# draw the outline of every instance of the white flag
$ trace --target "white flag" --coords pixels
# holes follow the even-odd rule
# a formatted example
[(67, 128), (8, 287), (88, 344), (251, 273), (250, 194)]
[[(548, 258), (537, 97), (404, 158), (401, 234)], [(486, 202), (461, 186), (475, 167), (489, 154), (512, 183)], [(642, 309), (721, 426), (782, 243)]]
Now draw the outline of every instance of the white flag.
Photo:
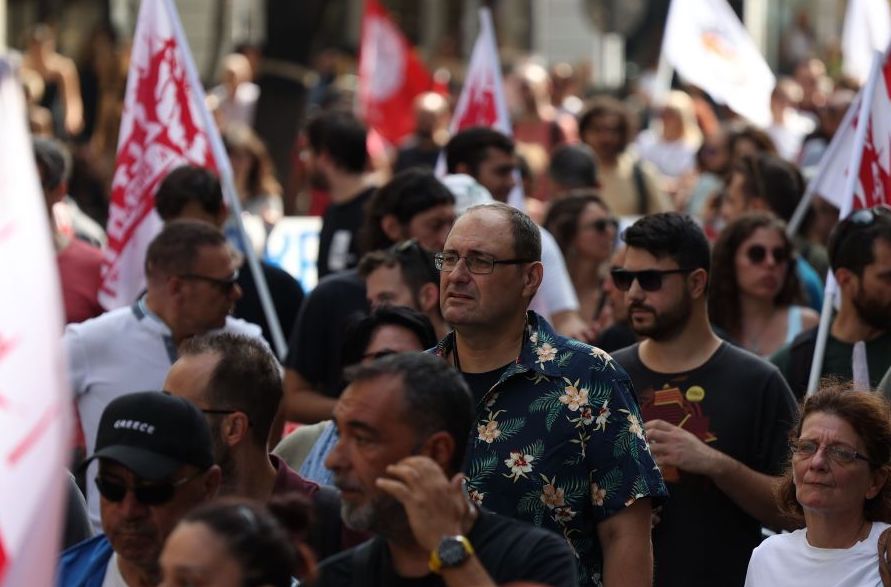
[(775, 84), (775, 77), (746, 30), (726, 0), (672, 0), (666, 25), (662, 49), (668, 62), (684, 80), (703, 89), (717, 102), (724, 104), (757, 125), (767, 127), (770, 123), (770, 96)]
[[(891, 61), (890, 52), (884, 55), (882, 65), (876, 69), (876, 79), (868, 80), (864, 88), (853, 101), (820, 161), (819, 167), (810, 190), (837, 207), (845, 217), (852, 210), (891, 202)], [(848, 181), (851, 154), (856, 148), (862, 152), (859, 156), (858, 176), (851, 198), (847, 192), (846, 185)], [(868, 115), (867, 126), (863, 142), (855, 146), (859, 115), (863, 98), (868, 100), (867, 109)]]
[(0, 288), (0, 513), (0, 587), (26, 586), (45, 587), (52, 584), (59, 554), (66, 478), (65, 467), (69, 460), (71, 399), (65, 374), (62, 350), (63, 309), (48, 214), (35, 167), (31, 142), (25, 124), (25, 110), (21, 85), (14, 76), (10, 62), (0, 56), (0, 230), (0, 261), (5, 287)]
[[(512, 126), (506, 100), (492, 16), (489, 8), (481, 8), (479, 12), (480, 22), (480, 30), (472, 50), (465, 77), (463, 87), (450, 122), (449, 133), (452, 136), (464, 129), (479, 126), (491, 128), (512, 137)], [(524, 200), (518, 172), (516, 172), (517, 185), (509, 195), (508, 203), (521, 210), (525, 208)]]
[(849, 0), (845, 16), (842, 38), (842, 67), (843, 73), (863, 83), (867, 78), (874, 53), (878, 51), (885, 51), (891, 41), (891, 9), (887, 0)]
[(154, 209), (154, 196), (159, 184), (172, 169), (189, 164), (218, 171), (223, 163), (214, 154), (210, 133), (217, 133), (205, 111), (204, 96), (174, 7), (169, 0), (150, 0), (141, 3), (132, 49), (112, 190), (107, 231), (108, 235), (99, 300), (108, 309), (131, 304), (144, 288), (144, 259), (147, 246), (161, 228), (161, 221)]

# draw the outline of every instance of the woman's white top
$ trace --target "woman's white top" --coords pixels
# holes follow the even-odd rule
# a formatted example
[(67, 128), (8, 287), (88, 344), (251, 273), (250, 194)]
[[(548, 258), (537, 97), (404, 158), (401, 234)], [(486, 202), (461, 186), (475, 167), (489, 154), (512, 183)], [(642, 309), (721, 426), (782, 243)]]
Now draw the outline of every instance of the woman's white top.
[(753, 551), (748, 568), (745, 587), (774, 586), (781, 585), (785, 587), (816, 587), (820, 586), (845, 587), (882, 587), (879, 571), (877, 545), (880, 534), (890, 526), (886, 523), (874, 522), (867, 538), (846, 549), (828, 549), (812, 547), (807, 541), (805, 530), (771, 536)]

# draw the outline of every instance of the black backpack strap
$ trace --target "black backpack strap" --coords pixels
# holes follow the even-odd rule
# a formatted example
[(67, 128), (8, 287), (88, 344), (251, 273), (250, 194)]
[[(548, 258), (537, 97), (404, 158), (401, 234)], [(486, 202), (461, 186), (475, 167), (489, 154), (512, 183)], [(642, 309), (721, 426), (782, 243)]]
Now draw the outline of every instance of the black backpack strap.
[(812, 328), (798, 335), (790, 345), (789, 376), (788, 383), (795, 397), (800, 400), (804, 398), (806, 393), (815, 349), (818, 329)]
[(643, 170), (640, 161), (635, 161), (632, 170), (633, 178), (637, 194), (637, 210), (640, 215), (645, 215), (648, 213), (649, 201), (649, 192), (647, 188)]

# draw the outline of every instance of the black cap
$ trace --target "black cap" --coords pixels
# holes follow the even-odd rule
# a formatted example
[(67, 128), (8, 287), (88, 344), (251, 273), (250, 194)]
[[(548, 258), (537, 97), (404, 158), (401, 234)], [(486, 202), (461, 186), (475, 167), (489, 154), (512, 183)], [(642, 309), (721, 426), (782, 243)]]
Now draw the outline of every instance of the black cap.
[(129, 469), (139, 477), (149, 481), (157, 481), (168, 478), (182, 465), (192, 465), (204, 471), (213, 465), (212, 439), (205, 417), (197, 407), (187, 400), (158, 391), (148, 391), (124, 395), (112, 401), (104, 410), (99, 423), (95, 452), (82, 466), (95, 459), (109, 459)]

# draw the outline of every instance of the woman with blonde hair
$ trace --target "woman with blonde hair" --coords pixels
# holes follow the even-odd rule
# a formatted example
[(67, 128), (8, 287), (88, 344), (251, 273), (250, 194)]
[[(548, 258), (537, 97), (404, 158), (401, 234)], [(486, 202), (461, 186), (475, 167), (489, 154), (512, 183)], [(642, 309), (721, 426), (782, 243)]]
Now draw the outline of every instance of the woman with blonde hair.
[(702, 133), (696, 120), (694, 104), (689, 95), (682, 91), (672, 90), (659, 105), (656, 118), (651, 128), (641, 133), (637, 140), (637, 149), (642, 160), (650, 161), (666, 179), (678, 179), (696, 169), (696, 154), (703, 140)]

